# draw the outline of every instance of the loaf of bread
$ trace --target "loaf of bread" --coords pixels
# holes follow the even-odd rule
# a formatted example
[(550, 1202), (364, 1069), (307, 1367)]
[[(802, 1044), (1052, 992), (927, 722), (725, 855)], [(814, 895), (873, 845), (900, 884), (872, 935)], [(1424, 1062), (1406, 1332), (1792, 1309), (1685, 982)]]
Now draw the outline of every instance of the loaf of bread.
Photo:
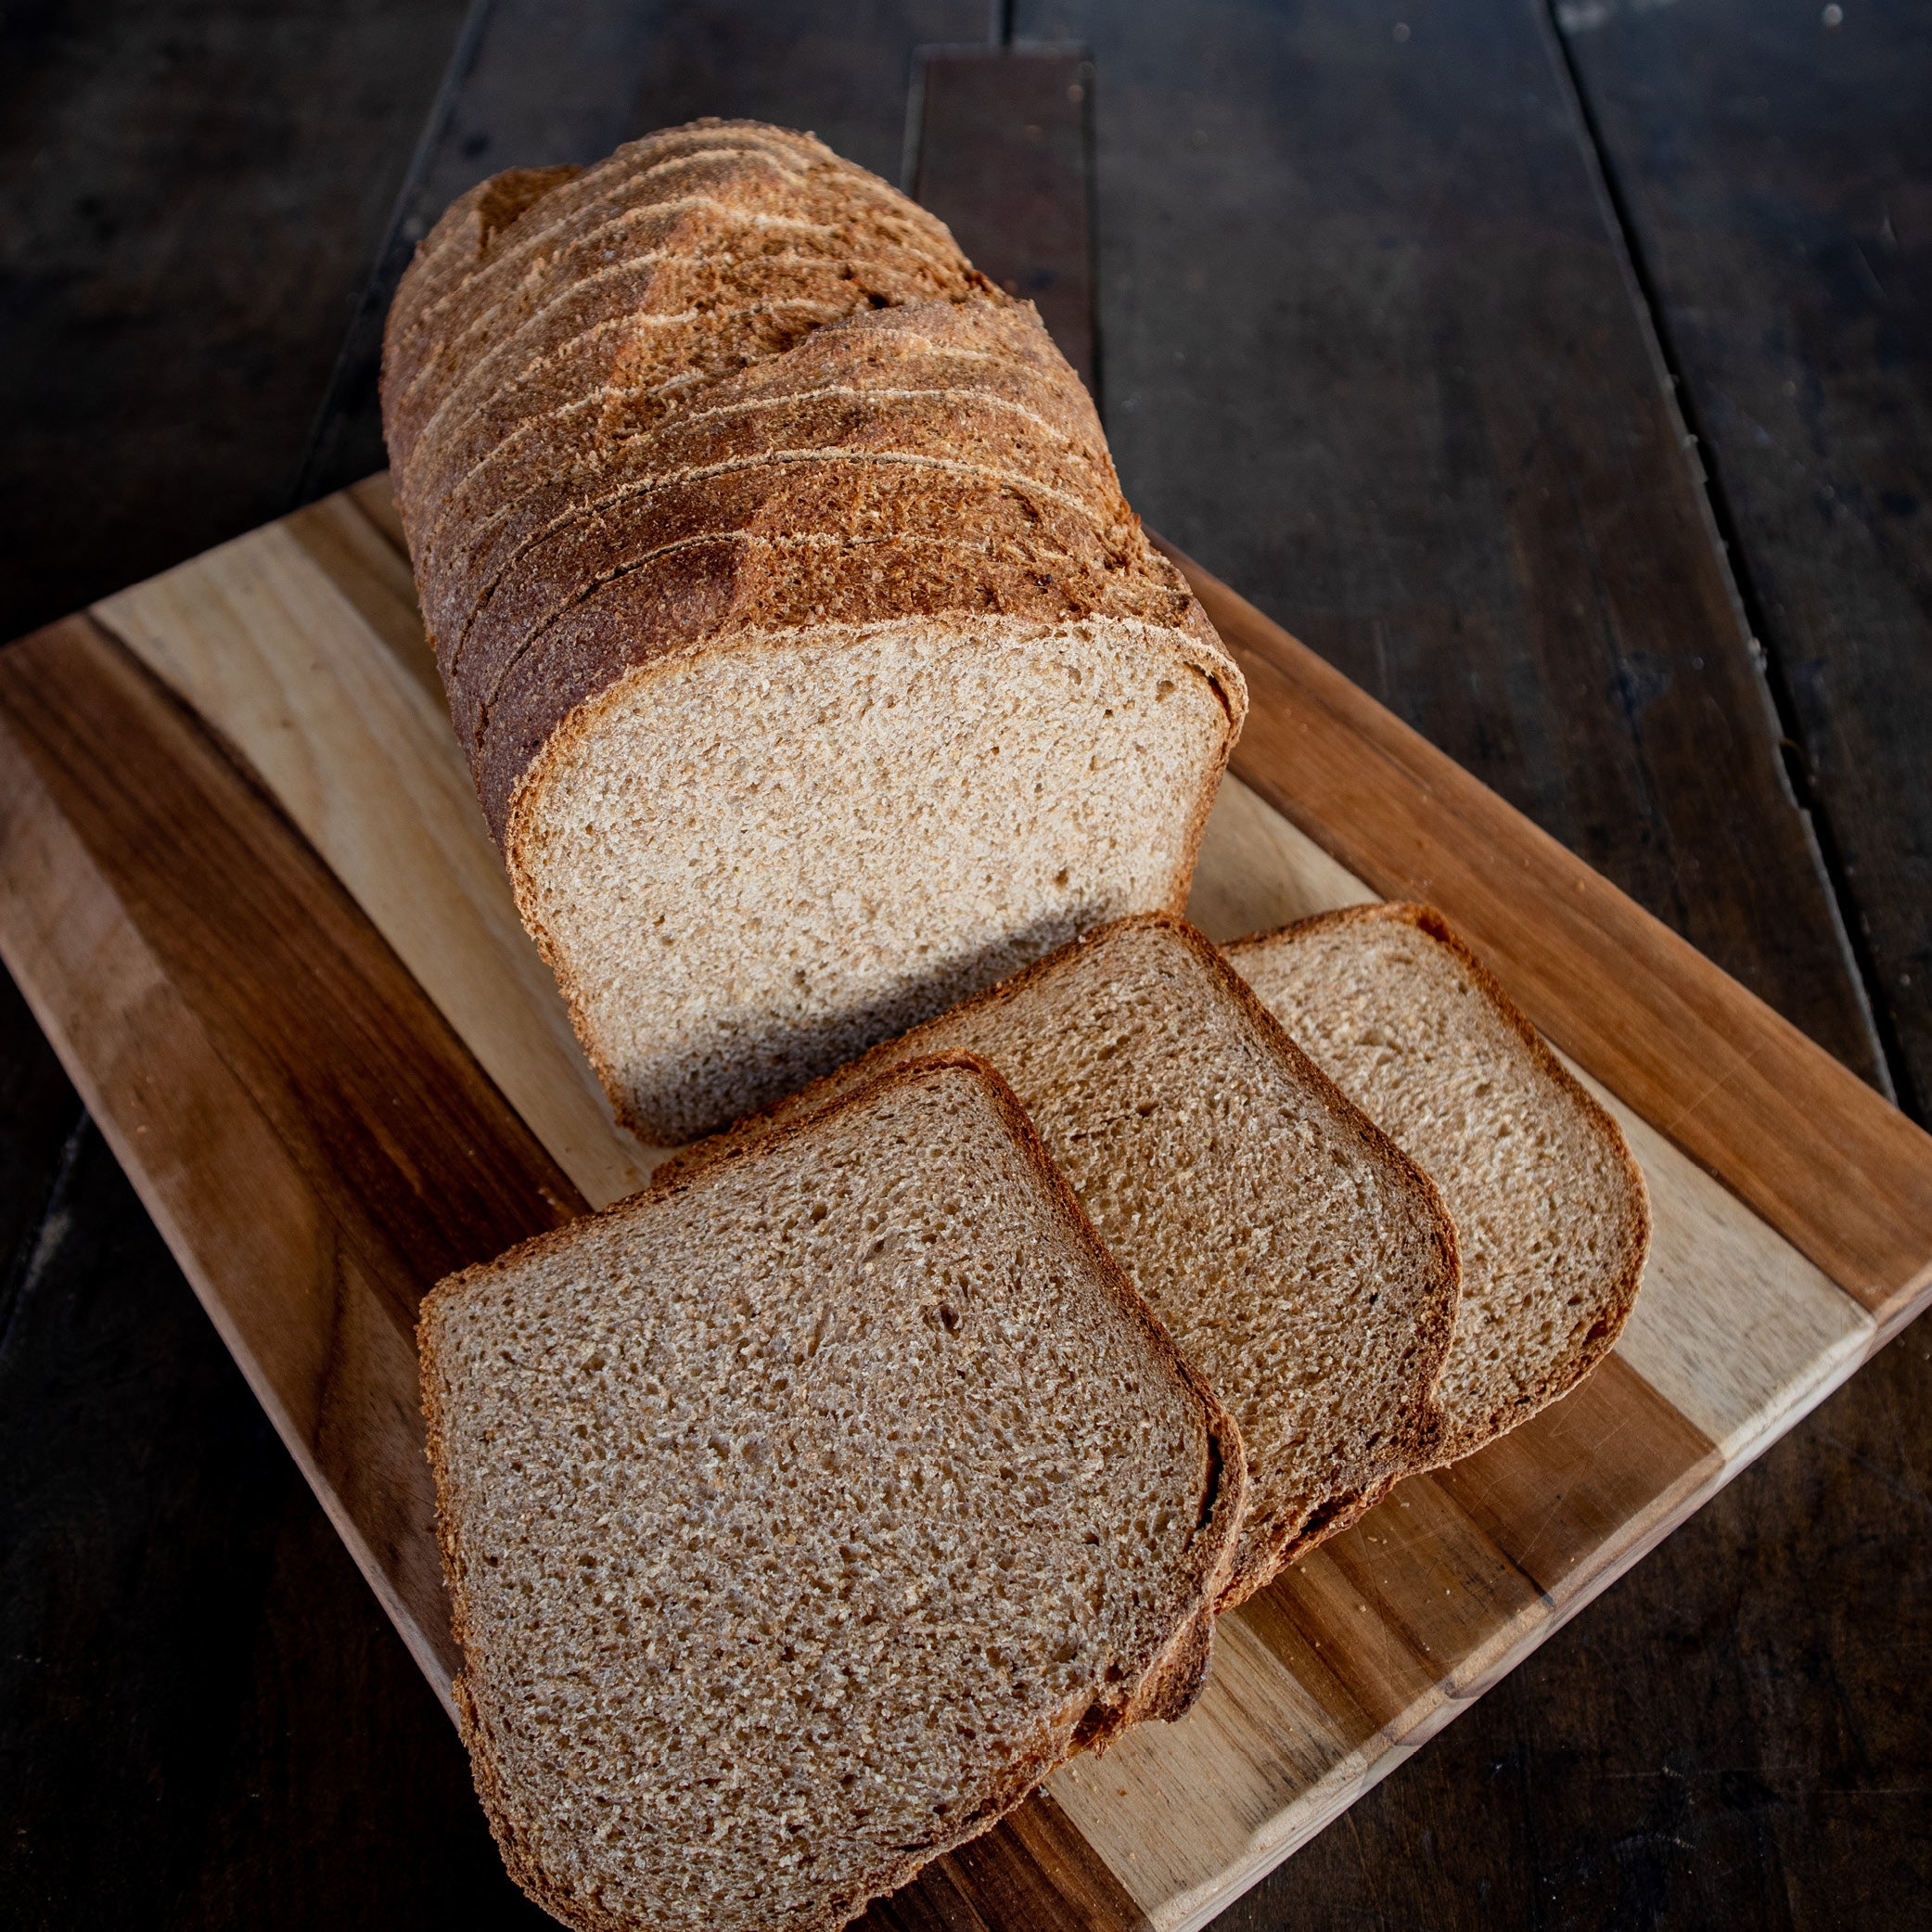
[(1286, 1036), (1206, 939), (1178, 918), (1156, 914), (1120, 921), (1065, 948), (984, 995), (893, 1042), (736, 1131), (689, 1149), (659, 1172), (662, 1185), (749, 1147), (785, 1122), (903, 1062), (943, 1050), (983, 1055), (1009, 1081), (1106, 1244), (1240, 1424), (1253, 1493), (1224, 1606), (1240, 1602), (1298, 1555), (1358, 1517), (1400, 1478), (1436, 1460), (1441, 1417), (1432, 1396), (1454, 1324), (1459, 1284), (1454, 1235), (1435, 1187)]
[(625, 1121), (662, 1145), (718, 1128), (1110, 917), (1184, 904), (1204, 819), (1247, 704), (1241, 676), (1175, 571), (1150, 547), (1123, 499), (1091, 403), (1035, 315), (973, 272), (940, 223), (810, 137), (752, 123), (701, 122), (635, 142), (595, 168), (504, 174), (455, 203), (421, 247), (389, 318), (382, 393), (396, 492), (454, 723), (527, 923), (557, 972), (584, 1045)]
[(1005, 1086), (984, 1063), (955, 1056), (902, 1068), (729, 1161), (568, 1226), (440, 1284), (424, 1304), (419, 1337), (441, 1540), (464, 1663), (455, 1695), (480, 1795), (511, 1874), (551, 1913), (586, 1932), (829, 1932), (934, 1855), (986, 1828), (1067, 1756), (1139, 1718), (1178, 1716), (1198, 1689), (1247, 1489), (1239, 1434), (1102, 1247)]
[(1566, 1069), (1490, 973), (1437, 912), (1420, 905), (1385, 904), (1335, 912), (1227, 948), (1229, 961), (1300, 1043), (1435, 1181), (1458, 1229), (1464, 1292), (1439, 1391), (1446, 1420), (1439, 1455), (1444, 1462), (1471, 1452), (1573, 1388), (1614, 1345), (1638, 1292), (1651, 1232), (1647, 1191), (1617, 1123)]

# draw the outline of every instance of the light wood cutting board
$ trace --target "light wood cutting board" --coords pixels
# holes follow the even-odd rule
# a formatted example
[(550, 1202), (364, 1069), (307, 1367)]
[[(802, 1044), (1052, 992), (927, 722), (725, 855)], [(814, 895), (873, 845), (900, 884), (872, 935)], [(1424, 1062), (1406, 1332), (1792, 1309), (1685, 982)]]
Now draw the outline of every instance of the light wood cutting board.
[[(431, 1683), (445, 1698), (454, 1664), (416, 1402), (413, 1315), (437, 1276), (637, 1186), (659, 1154), (616, 1129), (516, 912), (445, 715), (386, 482), (378, 477), (119, 595), (0, 653), (0, 950), (225, 1340)], [(871, 1913), (880, 1926), (1177, 1928), (1201, 1925), (1424, 1742), (1846, 1377), (1932, 1296), (1932, 1141), (1769, 1010), (1239, 598), (1185, 565), (1249, 679), (1254, 710), (1204, 846), (1192, 915), (1220, 940), (1378, 894), (1433, 900), (1622, 1121), (1652, 1189), (1657, 1235), (1644, 1294), (1616, 1353), (1578, 1393), (1471, 1460), (1408, 1484), (1219, 1626), (1213, 1677), (1195, 1711), (1062, 1770), (1018, 1813)]]

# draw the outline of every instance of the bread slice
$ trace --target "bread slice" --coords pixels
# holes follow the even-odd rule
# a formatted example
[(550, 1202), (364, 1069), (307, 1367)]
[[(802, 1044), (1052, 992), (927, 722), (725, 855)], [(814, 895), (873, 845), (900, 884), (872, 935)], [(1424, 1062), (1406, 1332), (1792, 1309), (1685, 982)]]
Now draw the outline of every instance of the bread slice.
[(1106, 927), (724, 1136), (689, 1150), (659, 1172), (665, 1183), (757, 1145), (771, 1130), (898, 1064), (942, 1049), (980, 1054), (1005, 1075), (1107, 1245), (1237, 1420), (1247, 1450), (1253, 1494), (1224, 1605), (1240, 1602), (1306, 1548), (1361, 1516), (1400, 1477), (1432, 1461), (1440, 1420), (1431, 1394), (1453, 1329), (1458, 1281), (1454, 1232), (1432, 1184), (1283, 1032), (1208, 940), (1179, 918), (1147, 915)]
[(443, 1555), (464, 1664), (455, 1696), (480, 1792), (512, 1876), (571, 1926), (788, 1932), (838, 1926), (937, 1854), (986, 1828), (1067, 1756), (1139, 1718), (1177, 1716), (1197, 1691), (1246, 1489), (1239, 1434), (1100, 1245), (1008, 1090), (985, 1064), (955, 1056), (904, 1068), (765, 1142), (755, 1153), (551, 1233), (438, 1285), (421, 1313), (422, 1380)]
[(1439, 913), (1422, 905), (1383, 904), (1337, 911), (1226, 948), (1227, 957), (1269, 1008), (1348, 1094), (1434, 1179), (1459, 1231), (1464, 1294), (1439, 1392), (1446, 1418), (1442, 1460), (1468, 1454), (1572, 1389), (1613, 1346), (1635, 1300), (1649, 1244), (1648, 1192), (1617, 1123), (1561, 1065), (1523, 1014)]
[(1122, 498), (1093, 405), (1031, 311), (978, 277), (933, 218), (808, 137), (748, 123), (702, 123), (652, 136), (586, 173), (505, 177), (457, 203), (426, 243), (390, 313), (384, 416), (422, 598), (458, 734), (529, 926), (556, 970), (584, 1046), (625, 1121), (659, 1145), (686, 1141), (791, 1090), (1108, 917), (1184, 904), (1206, 814), (1246, 708), (1242, 677), (1173, 569), (1152, 549)]

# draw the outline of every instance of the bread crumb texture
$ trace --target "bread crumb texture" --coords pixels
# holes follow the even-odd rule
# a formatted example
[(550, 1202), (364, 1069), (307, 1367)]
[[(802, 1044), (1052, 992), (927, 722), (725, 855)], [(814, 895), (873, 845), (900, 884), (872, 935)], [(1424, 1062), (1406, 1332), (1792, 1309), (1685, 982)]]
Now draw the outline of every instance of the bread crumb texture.
[(1128, 1708), (1224, 1576), (1231, 1524), (1215, 1507), (1220, 1454), (1240, 1448), (1111, 1263), (988, 1072), (942, 1062), (884, 1081), (748, 1158), (583, 1221), (442, 1284), (425, 1305), (422, 1360), (443, 1549), (465, 1662), (457, 1695), (480, 1788), (511, 1873), (552, 1913), (583, 1927), (833, 1927), (1014, 1804), (1110, 1709)]
[(710, 1129), (1104, 917), (1184, 902), (1202, 825), (1247, 703), (1240, 675), (1175, 570), (1153, 550), (1123, 498), (1093, 404), (1032, 312), (979, 277), (931, 215), (810, 137), (753, 123), (700, 122), (634, 142), (595, 167), (502, 175), (455, 204), (419, 249), (392, 306), (384, 357), (384, 421), (427, 622), (487, 818), (508, 856), (524, 915), (557, 972), (585, 1044), (627, 1120), (660, 1143)]
[(1349, 908), (1228, 949), (1229, 960), (1315, 1060), (1433, 1177), (1458, 1229), (1464, 1294), (1439, 1392), (1447, 1418), (1442, 1460), (1469, 1453), (1572, 1388), (1614, 1344), (1637, 1293), (1649, 1240), (1648, 1195), (1617, 1123), (1555, 1058), (1526, 1018), (1439, 915), (1421, 906)]
[(992, 992), (890, 1043), (736, 1133), (691, 1151), (671, 1173), (693, 1171), (896, 1063), (946, 1049), (983, 1055), (1009, 1081), (1107, 1247), (1239, 1424), (1253, 1487), (1228, 1601), (1239, 1600), (1430, 1456), (1439, 1422), (1431, 1396), (1454, 1323), (1458, 1279), (1454, 1238), (1433, 1186), (1285, 1036), (1205, 939), (1177, 918), (1144, 915), (1071, 944)]
[(551, 761), (518, 865), (525, 907), (567, 978), (586, 1044), (631, 1118), (678, 1143), (772, 1101), (1124, 909), (1165, 900), (1191, 857), (1168, 801), (1193, 789), (1221, 745), (1222, 716), (1198, 680), (1152, 679), (1139, 626), (1096, 619), (1060, 628), (981, 618), (967, 624), (801, 633), (616, 687)]

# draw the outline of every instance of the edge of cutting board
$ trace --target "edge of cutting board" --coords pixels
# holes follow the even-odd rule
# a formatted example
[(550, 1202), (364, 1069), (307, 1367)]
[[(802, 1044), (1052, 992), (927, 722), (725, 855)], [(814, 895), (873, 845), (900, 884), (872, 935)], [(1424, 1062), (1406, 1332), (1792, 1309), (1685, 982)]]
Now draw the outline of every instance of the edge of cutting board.
[[(385, 479), (374, 478), (0, 651), (0, 951), (233, 1352), (441, 1696), (454, 1669), (415, 1392), (416, 1302), (440, 1274), (636, 1186), (657, 1157), (613, 1125), (519, 924), (443, 713)], [(1179, 1928), (1202, 1924), (1422, 1744), (1841, 1382), (1932, 1295), (1932, 1141), (1779, 1017), (1218, 581), (1178, 558), (1248, 676), (1254, 709), (1204, 846), (1193, 915), (1217, 939), (1375, 895), (1432, 899), (1619, 1115), (1651, 1184), (1658, 1227), (1647, 1285), (1616, 1354), (1578, 1393), (1463, 1465), (1411, 1482), (1222, 1624), (1210, 1686), (1190, 1716), (1062, 1769), (1019, 1812), (872, 1909), (874, 1925)]]

